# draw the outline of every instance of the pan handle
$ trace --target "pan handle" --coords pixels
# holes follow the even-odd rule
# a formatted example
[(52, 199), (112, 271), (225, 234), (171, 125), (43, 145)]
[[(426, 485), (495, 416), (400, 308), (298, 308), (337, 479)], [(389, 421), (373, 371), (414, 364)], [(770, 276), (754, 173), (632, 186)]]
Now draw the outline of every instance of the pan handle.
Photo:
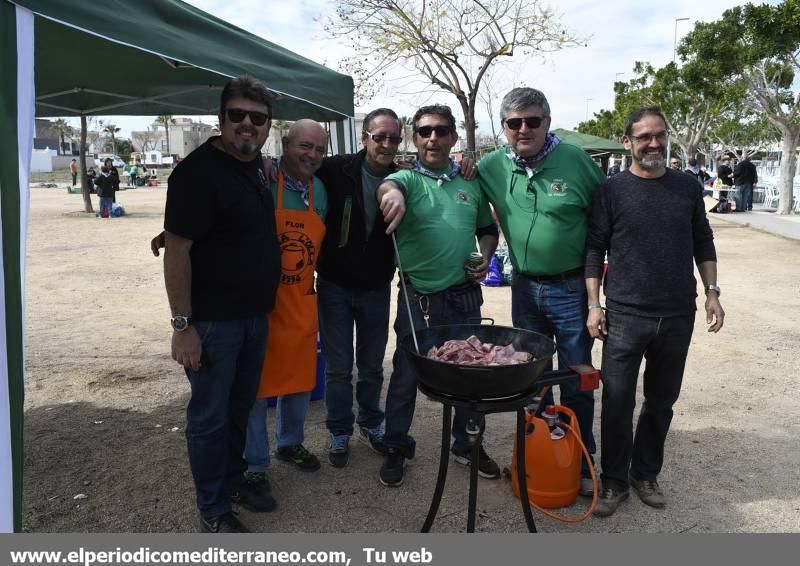
[(481, 324), (485, 321), (489, 321), (489, 325), (494, 326), (495, 324), (495, 319), (494, 319), (490, 317), (472, 317), (468, 319), (468, 323), (473, 324)]

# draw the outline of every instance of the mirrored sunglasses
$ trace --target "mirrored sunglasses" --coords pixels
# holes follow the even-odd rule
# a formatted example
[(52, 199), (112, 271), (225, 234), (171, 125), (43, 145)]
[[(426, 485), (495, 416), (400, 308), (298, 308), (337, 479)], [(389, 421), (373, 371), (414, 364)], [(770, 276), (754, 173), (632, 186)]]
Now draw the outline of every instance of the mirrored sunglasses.
[(226, 110), (226, 114), (229, 120), (234, 123), (240, 123), (244, 120), (245, 116), (249, 116), (251, 123), (255, 126), (263, 126), (269, 118), (269, 115), (265, 113), (257, 111), (250, 111), (234, 108), (230, 108)]

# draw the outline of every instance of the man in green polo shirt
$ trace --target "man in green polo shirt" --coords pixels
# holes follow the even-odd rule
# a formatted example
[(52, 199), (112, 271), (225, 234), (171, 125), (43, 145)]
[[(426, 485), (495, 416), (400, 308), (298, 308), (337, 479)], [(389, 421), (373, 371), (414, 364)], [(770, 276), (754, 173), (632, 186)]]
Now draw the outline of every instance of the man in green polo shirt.
[[(485, 277), (489, 261), (497, 246), (498, 231), (477, 179), (468, 181), (461, 177), (458, 165), (448, 155), (457, 138), (455, 119), (449, 107), (440, 105), (421, 107), (413, 117), (413, 140), (419, 152), (412, 169), (394, 172), (379, 186), (377, 196), (389, 233), (395, 229), (401, 264), (406, 278), (414, 328), (423, 328), (427, 325), (465, 324), (479, 316), (482, 297), (479, 281)], [(386, 459), (380, 471), (380, 482), (386, 486), (399, 486), (403, 482), (405, 459), (414, 457), (415, 441), (409, 433), (415, 407), (417, 374), (399, 342), (412, 331), (401, 289), (397, 301), (398, 308), (394, 328), (398, 338), (385, 406), (386, 424), (384, 443), (387, 449)], [(457, 463), (470, 464), (470, 445), (466, 427), (472, 416), (483, 429), (482, 419), (456, 408), (453, 426), (454, 442), (451, 450)], [(499, 467), (481, 447), (478, 467), (480, 476), (495, 479), (500, 477)], [(466, 272), (464, 265), (470, 254), (476, 251), (475, 237), (478, 236), (483, 263), (471, 272)]]
[[(591, 363), (592, 340), (585, 325), (589, 309), (600, 305), (588, 305), (584, 277), (584, 267), (588, 217), (593, 194), (605, 177), (600, 169), (582, 149), (566, 143), (550, 132), (550, 107), (543, 93), (533, 88), (515, 88), (506, 95), (501, 103), (500, 118), (509, 144), (488, 154), (479, 162), (479, 175), (482, 187), (494, 207), (507, 242), (514, 271), (512, 281), (512, 318), (514, 326), (531, 330), (556, 338), (559, 368), (580, 363)], [(577, 383), (560, 384), (560, 401), (575, 412), (583, 440), (591, 454), (596, 450), (592, 429), (594, 410), (593, 392), (579, 392)], [(591, 496), (592, 485), (585, 462), (580, 493)], [(553, 403), (552, 393), (548, 393), (542, 406)]]

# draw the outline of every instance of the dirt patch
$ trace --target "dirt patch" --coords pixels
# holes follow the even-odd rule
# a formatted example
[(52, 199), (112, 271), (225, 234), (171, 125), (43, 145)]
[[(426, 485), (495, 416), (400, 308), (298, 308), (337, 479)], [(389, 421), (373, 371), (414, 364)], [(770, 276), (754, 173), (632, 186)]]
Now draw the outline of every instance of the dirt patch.
[[(119, 193), (129, 216), (107, 220), (83, 214), (81, 196), (36, 187), (31, 190), (31, 217), (27, 251), (24, 529), (36, 532), (183, 532), (195, 529), (194, 495), (183, 434), (188, 385), (182, 372), (169, 356), (169, 316), (160, 261), (149, 253), (149, 238), (161, 229), (165, 189), (138, 189)], [(540, 530), (547, 532), (800, 532), (800, 443), (800, 402), (796, 393), (796, 377), (800, 372), (800, 282), (796, 276), (800, 243), (714, 221), (727, 326), (716, 337), (705, 332), (704, 316), (698, 316), (681, 397), (676, 406), (661, 481), (669, 502), (666, 510), (654, 511), (632, 498), (612, 518), (567, 526), (534, 513)], [(438, 463), (442, 407), (420, 396), (412, 432), (418, 440), (418, 455), (409, 465), (406, 483), (399, 489), (382, 488), (376, 477), (382, 460), (360, 443), (352, 442), (350, 464), (341, 470), (325, 465), (315, 474), (299, 475), (282, 462), (274, 462), (270, 474), (279, 508), (271, 514), (242, 516), (254, 529), (269, 532), (418, 532), (429, 504)], [(479, 482), (477, 530), (487, 532), (524, 532), (525, 524), (507, 479)], [(435, 531), (459, 532), (465, 529), (468, 473), (464, 467), (452, 463)], [(510, 465), (515, 419), (510, 415), (490, 415), (485, 446), (502, 467)], [(306, 422), (306, 444), (324, 460), (328, 442), (323, 403), (314, 402)], [(510, 289), (487, 289), (484, 314), (510, 325)], [(392, 335), (384, 366), (388, 383), (394, 339)], [(586, 502), (580, 501), (565, 513), (578, 514)], [(595, 362), (599, 364), (600, 348), (595, 345)], [(599, 438), (599, 409), (594, 428)]]

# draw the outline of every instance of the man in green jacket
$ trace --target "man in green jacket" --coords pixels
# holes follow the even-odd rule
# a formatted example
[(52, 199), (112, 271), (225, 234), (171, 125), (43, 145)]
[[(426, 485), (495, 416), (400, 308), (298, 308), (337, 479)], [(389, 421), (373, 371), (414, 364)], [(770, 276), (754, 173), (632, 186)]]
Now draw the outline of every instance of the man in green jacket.
[[(565, 143), (549, 130), (551, 122), (549, 103), (543, 93), (533, 88), (515, 88), (506, 95), (501, 103), (500, 118), (509, 144), (490, 153), (479, 162), (479, 174), (482, 187), (494, 208), (507, 242), (514, 271), (512, 282), (512, 319), (515, 327), (523, 328), (555, 338), (560, 369), (580, 363), (591, 363), (592, 340), (585, 326), (589, 307), (584, 279), (584, 269), (587, 223), (593, 194), (605, 177), (600, 169), (581, 148)], [(596, 450), (592, 429), (594, 410), (593, 392), (580, 392), (577, 383), (560, 384), (560, 401), (575, 412), (583, 440), (591, 454)], [(591, 496), (592, 484), (585, 462), (580, 493)], [(548, 393), (542, 406), (553, 403), (552, 393)]]

